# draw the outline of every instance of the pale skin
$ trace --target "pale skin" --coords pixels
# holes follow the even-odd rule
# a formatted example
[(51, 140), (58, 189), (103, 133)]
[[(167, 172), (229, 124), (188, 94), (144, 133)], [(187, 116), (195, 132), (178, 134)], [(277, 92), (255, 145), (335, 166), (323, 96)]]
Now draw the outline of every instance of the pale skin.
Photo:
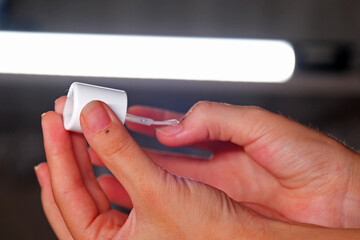
[[(130, 129), (146, 134), (156, 136), (161, 143), (168, 146), (192, 146), (214, 152), (210, 160), (145, 150), (140, 148), (108, 107), (100, 102), (92, 102), (82, 111), (81, 122), (84, 134), (70, 133), (63, 129), (61, 114), (65, 100), (63, 96), (56, 102), (55, 111), (42, 115), (42, 122), (47, 162), (37, 166), (36, 171), (42, 190), (42, 201), (45, 213), (57, 236), (61, 239), (290, 239), (313, 239), (358, 239), (360, 235), (360, 202), (359, 155), (329, 137), (282, 117), (257, 108), (235, 106), (205, 102), (196, 104), (177, 127), (164, 127), (157, 130), (132, 124), (127, 125)], [(181, 118), (180, 114), (144, 107), (129, 108), (130, 113), (157, 119)], [(102, 176), (96, 180), (90, 164), (105, 165), (115, 176)], [(110, 209), (109, 201), (130, 209), (131, 213), (127, 215)], [(85, 137), (91, 148), (87, 149)]]

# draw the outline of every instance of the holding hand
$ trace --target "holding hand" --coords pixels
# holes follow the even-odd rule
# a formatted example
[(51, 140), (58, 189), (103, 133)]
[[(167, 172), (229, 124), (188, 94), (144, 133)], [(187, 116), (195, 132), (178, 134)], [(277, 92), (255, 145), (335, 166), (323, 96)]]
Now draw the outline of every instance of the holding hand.
[[(182, 156), (152, 152), (147, 152), (151, 158), (166, 169), (175, 174), (194, 179), (220, 189), (226, 193), (233, 199), (239, 202), (246, 202), (246, 205), (263, 214), (273, 218), (283, 219), (332, 227), (360, 228), (360, 155), (345, 147), (341, 144), (317, 131), (310, 129), (288, 119), (255, 107), (241, 107), (209, 102), (200, 102), (193, 107), (179, 126), (161, 128), (156, 131), (139, 125), (129, 124), (130, 129), (157, 137), (162, 144), (175, 147), (184, 146), (193, 146), (213, 152), (212, 157), (206, 161), (199, 159)], [(142, 107), (134, 107), (128, 112), (144, 116), (161, 119), (182, 117), (173, 113), (160, 110)]]
[[(81, 134), (67, 132), (63, 129), (61, 115), (54, 112), (46, 113), (42, 119), (45, 147), (48, 163), (40, 165), (37, 170), (42, 190), (42, 197), (45, 211), (51, 224), (59, 238), (66, 239), (72, 236), (76, 239), (204, 239), (216, 238), (231, 239), (243, 232), (245, 236), (249, 234), (255, 234), (255, 219), (260, 218), (232, 200), (222, 192), (200, 183), (172, 175), (155, 164), (139, 147), (127, 132), (122, 124), (107, 106), (99, 102), (92, 102), (82, 112), (81, 120), (82, 128), (88, 142), (114, 175), (122, 184), (131, 198), (133, 208), (129, 216), (111, 209), (107, 198), (98, 184), (93, 173), (85, 140)], [(240, 230), (238, 224), (242, 222), (247, 223)], [(247, 228), (252, 230), (247, 232)]]
[[(355, 236), (356, 232), (350, 231), (327, 230), (322, 228), (298, 226), (265, 218), (243, 205), (234, 201), (248, 201), (247, 206), (262, 214), (305, 222), (317, 222), (324, 225), (336, 225), (346, 217), (351, 227), (356, 223), (356, 215), (338, 216), (329, 211), (329, 216), (334, 216), (330, 222), (326, 214), (321, 214), (307, 221), (306, 216), (320, 204), (332, 204), (326, 197), (337, 197), (339, 193), (331, 188), (320, 189), (324, 185), (312, 183), (319, 175), (321, 167), (315, 169), (313, 177), (308, 177), (305, 171), (311, 158), (304, 154), (306, 161), (301, 163), (303, 151), (292, 151), (292, 144), (281, 141), (283, 136), (278, 128), (292, 129), (294, 123), (281, 118), (280, 125), (269, 127), (279, 121), (277, 116), (258, 109), (236, 107), (210, 103), (201, 103), (192, 109), (180, 126), (162, 128), (157, 131), (156, 135), (161, 142), (169, 146), (193, 145), (214, 151), (213, 158), (207, 161), (155, 152), (144, 152), (130, 136), (110, 108), (100, 102), (93, 102), (87, 105), (81, 115), (82, 128), (87, 141), (92, 148), (88, 151), (84, 137), (80, 134), (64, 131), (61, 114), (64, 99), (57, 101), (56, 112), (46, 113), (42, 118), (45, 148), (48, 163), (39, 165), (36, 171), (42, 190), (42, 200), (45, 212), (53, 229), (61, 239), (266, 239), (283, 239), (288, 235), (300, 237), (309, 234), (317, 238), (329, 232), (331, 237), (342, 236)], [(329, 140), (329, 146), (338, 148), (335, 152), (344, 157), (339, 161), (336, 169), (330, 173), (349, 174), (348, 170), (357, 164), (358, 155)], [(309, 147), (315, 143), (322, 147), (322, 138), (327, 138), (295, 124), (299, 129), (288, 134), (299, 134), (300, 138), (290, 137), (289, 141), (296, 139), (302, 144), (301, 132), (304, 138), (310, 134)], [(353, 175), (349, 175), (343, 179), (352, 180), (342, 182), (343, 177), (338, 178), (340, 185), (348, 183), (348, 191), (344, 191), (343, 203), (357, 203), (356, 192), (350, 191), (357, 183)], [(90, 158), (99, 164), (103, 163), (116, 177), (101, 177), (98, 182), (93, 173)], [(133, 109), (131, 113), (140, 112), (148, 116), (169, 114), (162, 111), (139, 107)], [(126, 207), (132, 208), (130, 216), (110, 209), (109, 200)], [(307, 207), (302, 207), (306, 213), (296, 220), (296, 203), (301, 203), (300, 199), (304, 199)], [(154, 131), (130, 124), (131, 128), (148, 133)], [(217, 121), (217, 115), (222, 115), (222, 120), (226, 120), (225, 124)], [(209, 111), (212, 116), (212, 120), (204, 113)], [(330, 206), (338, 207), (340, 196), (335, 204)], [(279, 134), (272, 138), (272, 130)], [(159, 167), (154, 161), (169, 171)], [(171, 173), (187, 178), (177, 177)], [(288, 166), (291, 162), (297, 165)], [(270, 124), (265, 123), (267, 117)]]

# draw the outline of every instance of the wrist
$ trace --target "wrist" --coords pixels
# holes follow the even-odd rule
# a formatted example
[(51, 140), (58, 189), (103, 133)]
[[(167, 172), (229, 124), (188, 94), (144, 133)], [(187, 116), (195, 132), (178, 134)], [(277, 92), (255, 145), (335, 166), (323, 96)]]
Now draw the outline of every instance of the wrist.
[(350, 162), (347, 173), (348, 177), (346, 193), (344, 197), (343, 206), (342, 212), (343, 218), (344, 227), (349, 228), (360, 228), (360, 214), (359, 216), (360, 208), (360, 154), (352, 152), (352, 156), (350, 158)]

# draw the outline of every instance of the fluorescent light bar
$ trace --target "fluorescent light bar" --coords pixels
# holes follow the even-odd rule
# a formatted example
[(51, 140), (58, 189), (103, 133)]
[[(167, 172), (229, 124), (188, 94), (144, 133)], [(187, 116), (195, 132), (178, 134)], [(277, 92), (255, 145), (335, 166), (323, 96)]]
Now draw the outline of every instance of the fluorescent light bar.
[(121, 35), (72, 34), (52, 33), (40, 33), (0, 31), (0, 73), (17, 74), (76, 76), (106, 77), (117, 78), (137, 78), (221, 81), (270, 82), (283, 82), (289, 79), (293, 72), (295, 64), (295, 56), (292, 46), (285, 41), (269, 40), (255, 40), (212, 38), (172, 37)]

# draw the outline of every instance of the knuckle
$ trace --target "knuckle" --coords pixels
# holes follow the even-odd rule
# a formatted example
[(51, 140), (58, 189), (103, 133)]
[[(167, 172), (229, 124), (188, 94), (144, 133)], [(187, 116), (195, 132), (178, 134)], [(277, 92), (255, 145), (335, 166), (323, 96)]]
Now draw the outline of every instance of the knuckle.
[(203, 113), (204, 112), (208, 112), (211, 108), (213, 104), (212, 102), (208, 101), (200, 101), (198, 102), (192, 107), (191, 112), (199, 112)]
[(101, 151), (104, 157), (109, 157), (123, 155), (128, 151), (131, 150), (132, 146), (131, 141), (127, 138), (121, 136), (117, 136), (117, 137), (108, 141), (102, 145), (102, 147)]
[(70, 185), (68, 184), (64, 186), (57, 184), (60, 186), (55, 186), (54, 189), (54, 195), (56, 203), (58, 201), (60, 201), (66, 199), (72, 199), (77, 193), (83, 189), (83, 184), (81, 180), (79, 179), (78, 179), (75, 181)]
[(269, 119), (270, 115), (270, 112), (260, 107), (254, 106), (249, 106), (245, 107), (246, 114), (251, 118), (248, 119), (252, 119), (258, 121), (263, 121), (265, 119)]
[(193, 117), (198, 118), (203, 118), (207, 116), (210, 112), (211, 113), (214, 103), (213, 102), (205, 101), (199, 101), (191, 108), (187, 114), (187, 118), (190, 114), (192, 118)]

